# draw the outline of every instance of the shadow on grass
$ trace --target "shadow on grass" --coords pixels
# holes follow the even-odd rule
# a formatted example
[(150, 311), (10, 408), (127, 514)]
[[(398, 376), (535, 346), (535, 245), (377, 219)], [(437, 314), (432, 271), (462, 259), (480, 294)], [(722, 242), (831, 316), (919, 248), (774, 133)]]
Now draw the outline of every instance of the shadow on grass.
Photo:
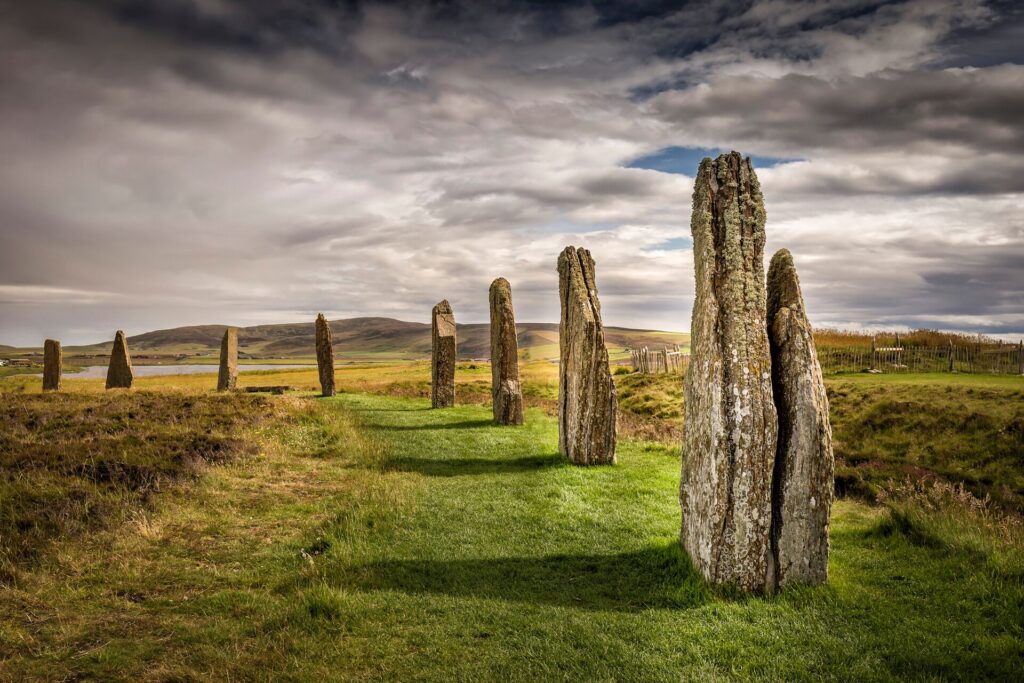
[(525, 472), (555, 467), (569, 466), (566, 459), (558, 454), (551, 454), (509, 458), (456, 458), (440, 459), (409, 457), (396, 457), (388, 459), (383, 468), (388, 471), (409, 472), (428, 476), (447, 477), (471, 475)]
[(700, 606), (710, 601), (713, 596), (678, 545), (671, 543), (634, 552), (611, 555), (561, 555), (532, 558), (507, 558), (472, 560), (389, 560), (363, 565), (355, 575), (350, 587), (362, 590), (391, 590), (414, 594), (431, 594), (495, 599), (584, 609), (635, 612), (650, 608), (688, 609)]
[(385, 427), (388, 431), (407, 431), (430, 430), (471, 429), (485, 427), (496, 427), (494, 421), (489, 419), (480, 419), (476, 420), (467, 420), (456, 422), (444, 422), (430, 423), (415, 425), (389, 425)]

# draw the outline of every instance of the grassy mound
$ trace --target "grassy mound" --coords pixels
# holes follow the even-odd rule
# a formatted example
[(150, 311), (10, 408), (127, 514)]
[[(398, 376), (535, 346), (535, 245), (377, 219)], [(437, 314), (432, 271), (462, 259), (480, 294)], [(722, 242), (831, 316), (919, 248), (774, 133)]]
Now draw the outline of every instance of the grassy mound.
[(268, 415), (271, 409), (266, 399), (247, 395), (190, 395), (178, 393), (114, 392), (105, 394), (2, 394), (0, 400), (0, 578), (10, 578), (16, 565), (32, 558), (49, 540), (69, 537), (112, 521), (123, 521), (156, 490), (195, 476), (206, 464), (223, 462), (253, 450), (241, 437), (241, 430)]

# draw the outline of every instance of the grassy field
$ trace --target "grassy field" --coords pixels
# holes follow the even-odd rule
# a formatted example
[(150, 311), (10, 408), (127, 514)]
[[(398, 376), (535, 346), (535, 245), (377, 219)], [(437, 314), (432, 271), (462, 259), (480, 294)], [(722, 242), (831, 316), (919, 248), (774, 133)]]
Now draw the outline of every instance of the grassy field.
[[(435, 412), (422, 397), (428, 368), (423, 364), (338, 369), (343, 394), (333, 399), (312, 398), (313, 371), (273, 371), (242, 375), (242, 384), (289, 384), (302, 390), (279, 398), (211, 394), (209, 375), (142, 378), (133, 392), (102, 392), (102, 381), (67, 380), (67, 394), (40, 397), (34, 378), (3, 379), (1, 534), (38, 530), (20, 546), (4, 545), (5, 574), (0, 584), (0, 680), (455, 680), (1012, 679), (1024, 666), (1024, 537), (1019, 519), (937, 480), (876, 489), (872, 506), (854, 499), (839, 501), (833, 513), (830, 583), (773, 597), (746, 597), (705, 587), (677, 547), (679, 458), (670, 425), (660, 439), (624, 439), (617, 467), (579, 469), (558, 457), (550, 364), (527, 365), (528, 424), (521, 428), (495, 428), (484, 400), (490, 375), (487, 365), (459, 364), (460, 396), (470, 404)], [(829, 380), (838, 432), (871, 425), (855, 444), (879, 443), (867, 461), (916, 457), (896, 437), (916, 432), (934, 447), (964, 427), (904, 421), (923, 411), (892, 412), (889, 402), (926, 401), (934, 413), (990, 415), (987, 429), (974, 432), (991, 447), (1017, 415), (1022, 384), (1006, 378), (966, 378), (936, 405), (949, 386), (941, 377), (856, 377)], [(625, 415), (674, 424), (675, 379), (617, 376)], [(987, 463), (994, 479), (1013, 472), (1011, 446)], [(40, 523), (60, 499), (84, 500), (50, 527)], [(44, 505), (26, 504), (37, 481), (55, 496)]]

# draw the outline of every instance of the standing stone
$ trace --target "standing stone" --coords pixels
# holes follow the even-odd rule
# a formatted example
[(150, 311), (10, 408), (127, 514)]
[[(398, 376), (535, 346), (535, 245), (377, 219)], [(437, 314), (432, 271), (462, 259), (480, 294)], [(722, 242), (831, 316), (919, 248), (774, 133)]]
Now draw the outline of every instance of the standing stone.
[(681, 541), (695, 565), (711, 583), (734, 583), (746, 591), (772, 589), (770, 536), (772, 479), (776, 448), (777, 419), (772, 394), (770, 354), (767, 336), (763, 260), (765, 213), (760, 187), (749, 160), (734, 152), (702, 161), (696, 178), (691, 222), (696, 276), (696, 286), (691, 327), (691, 358), (685, 381), (685, 423), (681, 488), (682, 526)]
[(778, 415), (778, 442), (773, 484), (772, 547), (775, 560), (775, 580), (779, 587), (800, 583), (819, 584), (827, 580), (829, 548), (829, 520), (834, 488), (834, 461), (827, 395), (792, 256), (787, 249), (776, 253), (770, 263), (767, 288), (767, 319), (772, 361), (773, 394)]
[(117, 330), (109, 362), (106, 383), (106, 389), (119, 388), (131, 388), (134, 379), (131, 359), (128, 349), (125, 335), (123, 331)]
[(497, 278), (491, 285), (489, 290), (493, 416), (496, 423), (506, 425), (520, 425), (524, 422), (523, 403), (518, 364), (518, 348), (510, 284), (505, 278)]
[(327, 321), (322, 313), (317, 316), (315, 336), (316, 340), (316, 350), (319, 376), (323, 397), (330, 397), (335, 395), (335, 381), (334, 360), (331, 330)]
[(558, 260), (559, 284), (561, 303), (560, 335), (559, 420), (559, 451), (577, 465), (611, 464), (615, 463), (616, 433), (616, 391), (610, 370), (601, 317), (595, 274), (595, 264), (588, 250), (565, 247)]
[(44, 343), (44, 356), (43, 385), (42, 387), (44, 391), (55, 391), (60, 390), (61, 386), (62, 366), (62, 350), (61, 343), (55, 340), (47, 339)]
[(448, 300), (442, 300), (432, 309), (432, 378), (431, 391), (433, 408), (453, 407), (455, 403), (456, 327), (454, 314)]
[(217, 391), (229, 391), (236, 389), (238, 373), (238, 341), (237, 328), (228, 327), (225, 331), (221, 346)]

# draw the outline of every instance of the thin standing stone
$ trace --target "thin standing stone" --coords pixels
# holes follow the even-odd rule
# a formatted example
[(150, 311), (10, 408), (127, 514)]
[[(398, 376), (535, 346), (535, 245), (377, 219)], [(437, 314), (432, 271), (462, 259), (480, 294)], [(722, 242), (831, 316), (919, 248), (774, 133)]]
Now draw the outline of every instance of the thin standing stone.
[(510, 283), (505, 278), (497, 278), (491, 285), (489, 291), (493, 414), (496, 423), (506, 425), (520, 425), (524, 422), (523, 403), (518, 364), (518, 348)]
[(119, 388), (131, 388), (134, 378), (132, 364), (124, 331), (118, 330), (116, 333), (110, 357), (106, 382), (106, 389)]
[(793, 259), (789, 251), (784, 249), (776, 253), (770, 262), (767, 290), (767, 319), (772, 359), (773, 393), (778, 416), (778, 442), (773, 484), (772, 547), (775, 563), (775, 580), (778, 588), (800, 583), (819, 584), (827, 581), (829, 549), (829, 521), (834, 489), (834, 460), (827, 394)]
[(751, 162), (734, 152), (701, 162), (695, 183), (691, 229), (693, 234), (696, 286), (691, 328), (691, 358), (685, 381), (685, 406), (682, 479), (680, 490), (682, 513), (681, 541), (696, 566), (711, 583), (733, 583), (748, 591), (772, 589), (770, 540), (772, 477), (776, 446), (777, 418), (772, 394), (770, 353), (767, 335), (763, 260), (765, 213), (762, 195)]
[(448, 301), (443, 299), (432, 309), (432, 378), (431, 391), (433, 408), (453, 407), (455, 403), (456, 328), (454, 313)]
[(238, 329), (233, 327), (228, 327), (225, 331), (221, 346), (220, 362), (217, 391), (230, 391), (236, 389), (238, 374)]
[(573, 463), (580, 465), (611, 464), (615, 462), (617, 404), (615, 387), (610, 370), (604, 335), (595, 276), (595, 264), (588, 250), (565, 247), (558, 260), (561, 307), (560, 330), (559, 409), (559, 451)]
[(327, 397), (334, 396), (336, 392), (335, 385), (335, 374), (332, 335), (330, 327), (324, 315), (320, 313), (317, 318), (315, 331), (316, 343), (316, 349), (319, 377), (322, 390), (322, 396)]
[(44, 343), (43, 391), (57, 391), (61, 389), (62, 369), (62, 349), (61, 344), (58, 340), (47, 339)]

